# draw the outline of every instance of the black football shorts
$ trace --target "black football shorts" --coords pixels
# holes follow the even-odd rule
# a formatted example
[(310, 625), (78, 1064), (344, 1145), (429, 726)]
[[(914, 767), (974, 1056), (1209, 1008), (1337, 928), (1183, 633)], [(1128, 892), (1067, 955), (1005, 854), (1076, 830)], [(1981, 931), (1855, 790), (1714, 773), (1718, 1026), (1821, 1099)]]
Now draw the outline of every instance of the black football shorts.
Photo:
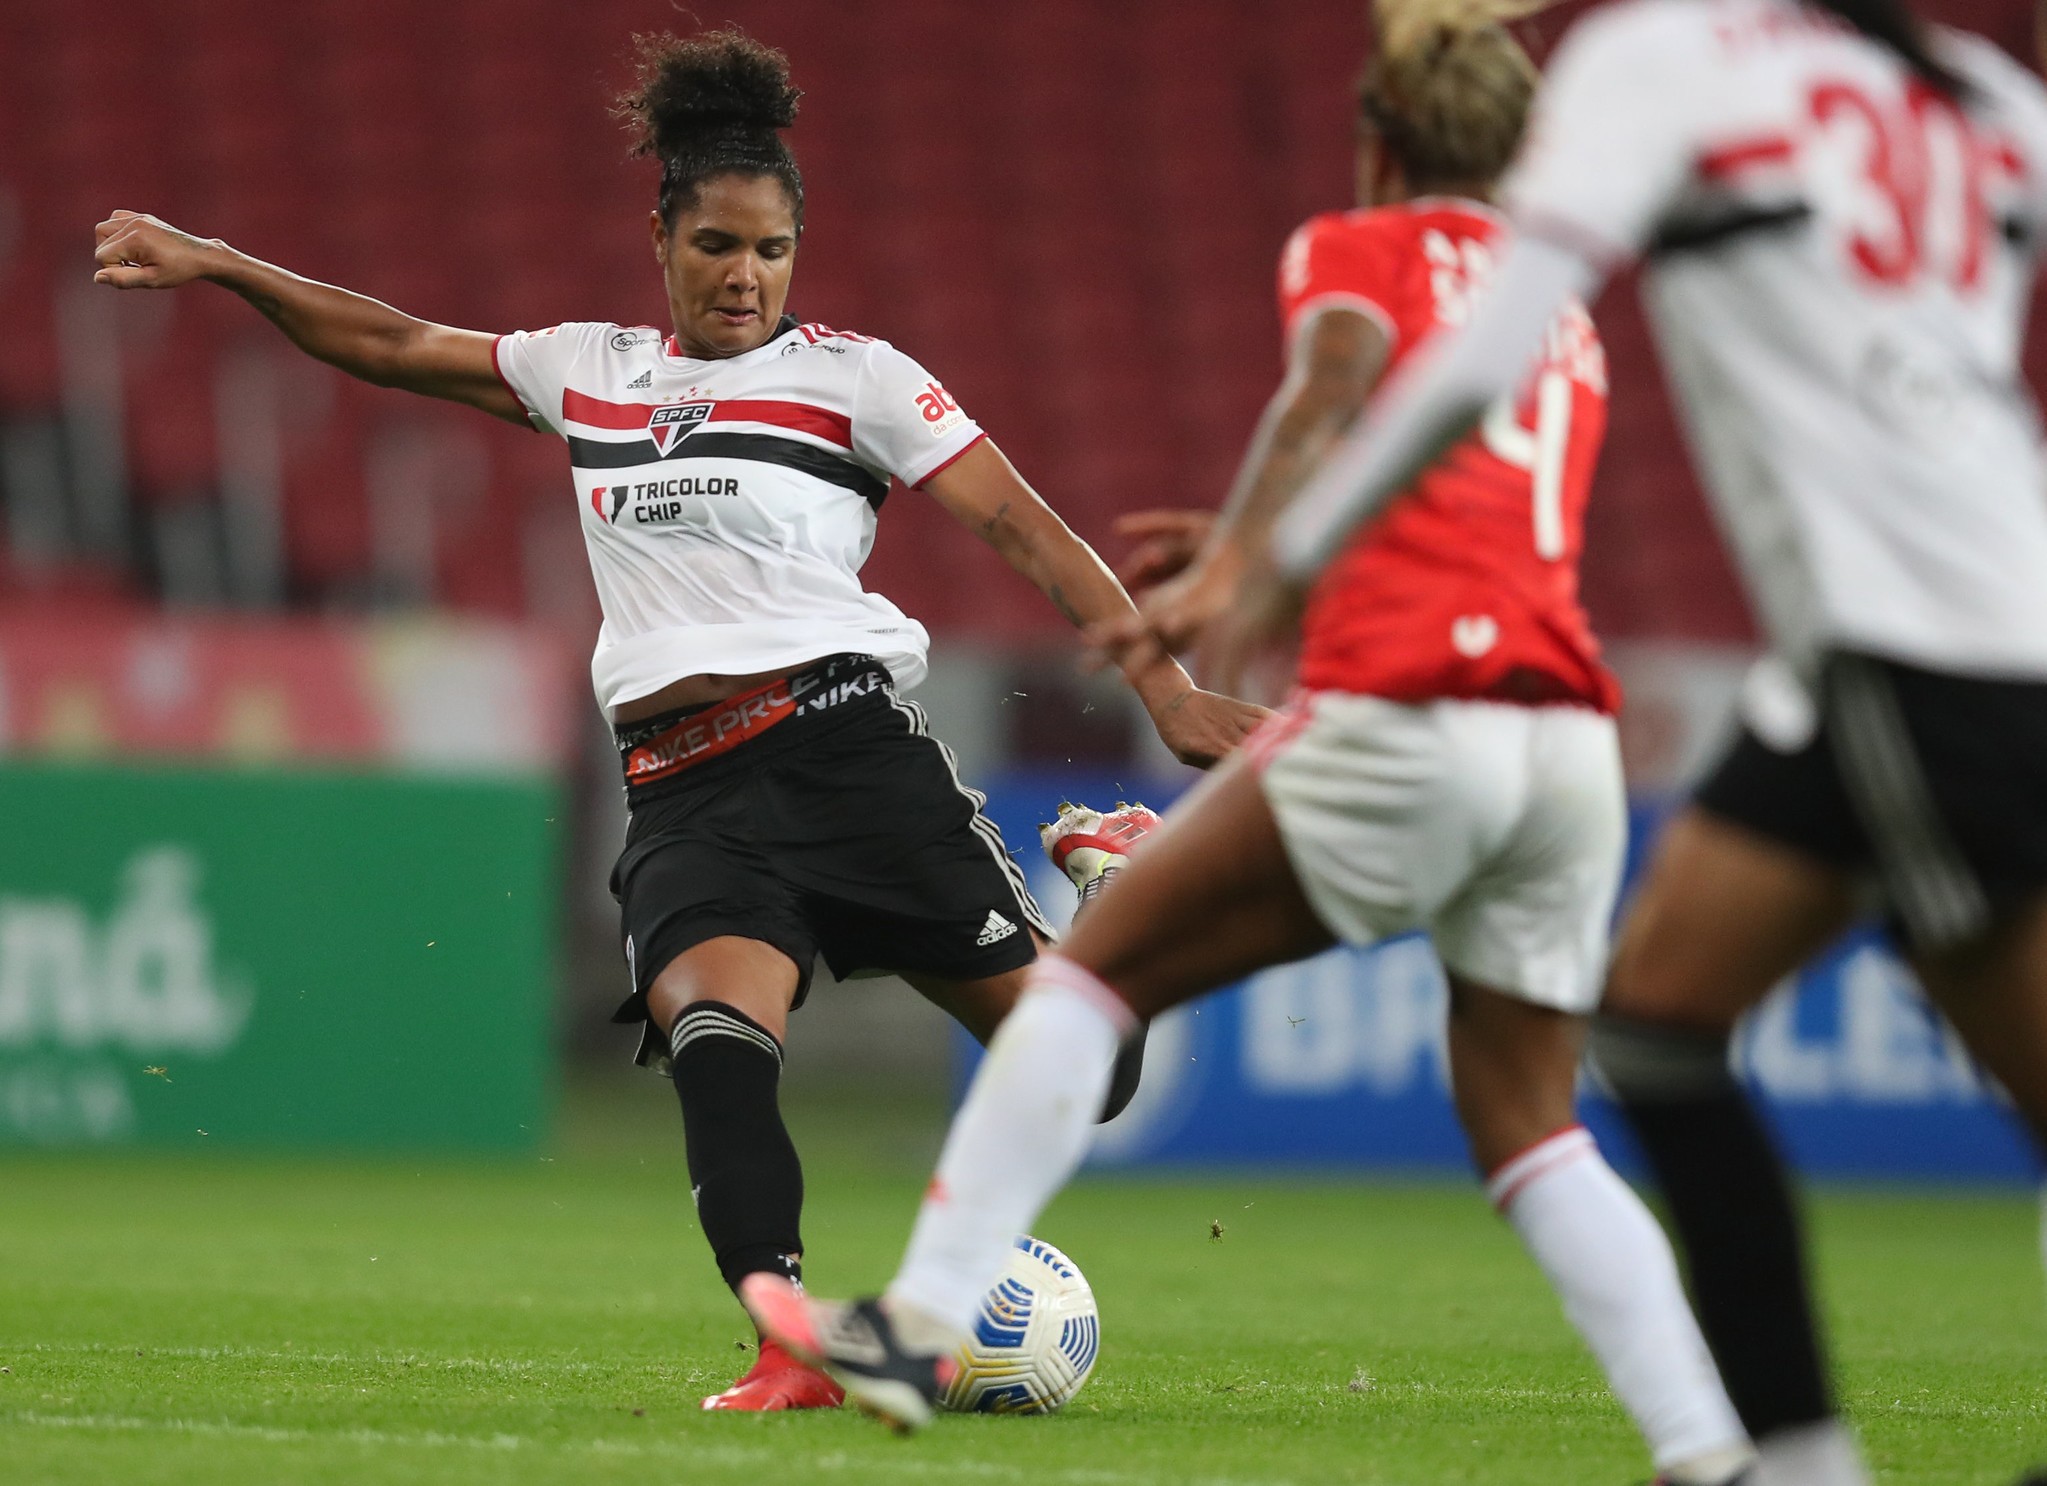
[[(612, 874), (633, 990), (613, 1020), (644, 1021), (647, 991), (666, 966), (683, 951), (714, 937), (737, 935), (779, 948), (798, 966), (800, 1006), (819, 953), (838, 978), (861, 972), (906, 972), (967, 981), (1013, 971), (1036, 958), (1032, 931), (1052, 933), (994, 824), (980, 813), (985, 798), (962, 784), (949, 749), (928, 734), (922, 709), (898, 697), (885, 667), (870, 657), (840, 655), (765, 689), (767, 700), (674, 712), (618, 730), (631, 807), (625, 845)], [(639, 1061), (656, 1063), (665, 1049), (649, 1034)], [(676, 759), (701, 759), (668, 773)]]
[(1895, 929), (1914, 949), (1935, 950), (1967, 942), (2047, 888), (2047, 683), (1962, 677), (1858, 653), (1831, 656), (1818, 687), (1817, 727), (1788, 746), (1772, 746), (1749, 723), (1695, 797), (1705, 811), (1841, 868), (1876, 875)]

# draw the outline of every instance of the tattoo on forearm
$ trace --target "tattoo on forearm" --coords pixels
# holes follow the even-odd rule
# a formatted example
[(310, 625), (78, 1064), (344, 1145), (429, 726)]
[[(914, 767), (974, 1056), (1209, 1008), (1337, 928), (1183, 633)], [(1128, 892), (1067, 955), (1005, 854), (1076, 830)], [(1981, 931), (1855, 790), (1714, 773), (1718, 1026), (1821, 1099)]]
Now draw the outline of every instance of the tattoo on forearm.
[(1068, 622), (1076, 627), (1083, 627), (1084, 620), (1067, 600), (1061, 585), (1055, 583), (1047, 591), (1047, 596)]
[(1004, 501), (999, 507), (981, 526), (980, 530), (983, 537), (991, 539), (1010, 511), (1010, 502)]

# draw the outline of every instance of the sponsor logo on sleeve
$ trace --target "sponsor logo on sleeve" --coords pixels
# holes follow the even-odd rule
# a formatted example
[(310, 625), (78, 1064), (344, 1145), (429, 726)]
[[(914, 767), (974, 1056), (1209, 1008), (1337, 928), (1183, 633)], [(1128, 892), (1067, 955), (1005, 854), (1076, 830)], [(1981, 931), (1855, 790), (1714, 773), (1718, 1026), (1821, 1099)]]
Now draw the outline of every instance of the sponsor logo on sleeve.
[(659, 332), (651, 329), (619, 330), (610, 339), (610, 347), (617, 351), (624, 351), (657, 341), (661, 338)]
[(916, 398), (916, 406), (934, 438), (942, 437), (963, 425), (968, 419), (957, 403), (937, 380), (927, 382)]

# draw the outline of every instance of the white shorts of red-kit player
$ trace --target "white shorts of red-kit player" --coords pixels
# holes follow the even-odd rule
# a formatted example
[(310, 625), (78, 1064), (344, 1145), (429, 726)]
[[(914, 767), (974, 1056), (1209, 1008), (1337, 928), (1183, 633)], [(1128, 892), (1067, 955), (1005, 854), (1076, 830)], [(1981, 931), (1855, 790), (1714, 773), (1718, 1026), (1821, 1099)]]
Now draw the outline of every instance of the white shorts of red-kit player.
[(1589, 1013), (1598, 1002), (1627, 838), (1627, 814), (1614, 719), (1587, 708), (1446, 700), (1406, 705), (1371, 696), (1328, 692), (1305, 694), (1248, 745), (1289, 857), (1311, 907), (1334, 936), (1364, 946), (1405, 932), (1425, 930), (1450, 973), (1529, 1002), (1567, 1012)]

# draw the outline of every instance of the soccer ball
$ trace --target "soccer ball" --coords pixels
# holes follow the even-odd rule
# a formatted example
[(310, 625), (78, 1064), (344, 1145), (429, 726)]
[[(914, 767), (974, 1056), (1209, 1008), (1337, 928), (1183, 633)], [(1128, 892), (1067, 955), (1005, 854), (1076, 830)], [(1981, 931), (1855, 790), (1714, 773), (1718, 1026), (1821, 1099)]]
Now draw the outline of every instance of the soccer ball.
[(1098, 1309), (1088, 1283), (1071, 1260), (1053, 1246), (1028, 1236), (1018, 1237), (1001, 1279), (982, 1301), (973, 1336), (957, 1353), (958, 1370), (940, 1403), (943, 1408), (959, 1412), (1048, 1413), (1063, 1407), (1081, 1388), (1096, 1362), (1100, 1337)]

